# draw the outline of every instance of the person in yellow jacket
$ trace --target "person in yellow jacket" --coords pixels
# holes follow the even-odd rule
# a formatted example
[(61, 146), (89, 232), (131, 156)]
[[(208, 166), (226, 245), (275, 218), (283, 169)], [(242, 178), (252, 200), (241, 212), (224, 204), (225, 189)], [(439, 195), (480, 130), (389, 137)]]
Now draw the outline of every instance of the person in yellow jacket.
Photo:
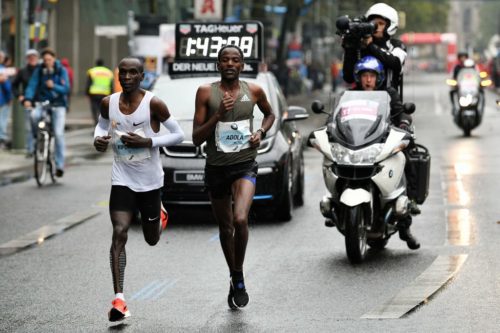
[(112, 71), (104, 66), (104, 63), (102, 59), (96, 59), (96, 66), (91, 68), (87, 71), (87, 76), (88, 76), (86, 92), (89, 97), (91, 106), (91, 110), (95, 125), (97, 124), (100, 111), (100, 104), (102, 99), (107, 96), (113, 93), (113, 87), (114, 75)]

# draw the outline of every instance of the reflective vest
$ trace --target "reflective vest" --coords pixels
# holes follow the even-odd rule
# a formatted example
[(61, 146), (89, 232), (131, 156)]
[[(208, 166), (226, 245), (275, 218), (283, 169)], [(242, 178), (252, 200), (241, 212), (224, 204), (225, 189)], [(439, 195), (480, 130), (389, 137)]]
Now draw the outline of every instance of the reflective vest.
[(108, 95), (112, 94), (111, 87), (113, 80), (113, 72), (107, 68), (102, 66), (98, 66), (92, 68), (88, 70), (88, 74), (92, 81), (92, 83), (89, 89), (89, 94), (94, 95)]

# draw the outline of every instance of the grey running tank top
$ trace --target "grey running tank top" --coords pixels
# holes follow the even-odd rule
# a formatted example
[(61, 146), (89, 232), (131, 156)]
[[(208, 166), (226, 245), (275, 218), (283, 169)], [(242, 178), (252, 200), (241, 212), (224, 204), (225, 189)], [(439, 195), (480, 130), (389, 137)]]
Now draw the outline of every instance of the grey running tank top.
[[(214, 131), (207, 140), (206, 152), (207, 156), (206, 164), (216, 166), (227, 165), (231, 165), (256, 159), (258, 149), (249, 147), (236, 152), (224, 152), (219, 150), (216, 144), (216, 131)], [(240, 90), (234, 106), (233, 111), (227, 113), (218, 121), (226, 123), (248, 120), (250, 124), (250, 130), (253, 134), (253, 112), (255, 104), (253, 101), (247, 82), (243, 81), (239, 81)], [(223, 92), (220, 86), (220, 81), (211, 83), (211, 92), (208, 109), (208, 117), (210, 117), (219, 110), (220, 104), (223, 98)]]

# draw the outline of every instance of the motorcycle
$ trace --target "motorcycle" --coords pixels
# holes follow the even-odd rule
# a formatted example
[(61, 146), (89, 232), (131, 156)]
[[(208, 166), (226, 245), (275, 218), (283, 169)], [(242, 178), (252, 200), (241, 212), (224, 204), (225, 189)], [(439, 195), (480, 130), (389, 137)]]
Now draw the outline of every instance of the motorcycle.
[[(412, 141), (412, 134), (391, 125), (390, 96), (386, 91), (346, 91), (341, 97), (332, 114), (324, 111), (324, 105), (316, 100), (312, 106), (313, 112), (330, 114), (326, 125), (315, 130), (309, 135), (308, 145), (315, 148), (324, 155), (322, 169), (327, 192), (320, 202), (320, 211), (326, 219), (325, 225), (331, 227), (335, 226), (345, 237), (345, 245), (348, 259), (352, 263), (359, 263), (364, 260), (368, 246), (375, 249), (384, 249), (391, 235), (398, 231), (398, 221), (408, 216), (409, 201), (407, 193), (407, 181), (405, 177), (405, 169), (406, 159), (403, 151)], [(414, 147), (418, 181), (424, 183), (419, 186), (418, 202), (423, 203), (427, 195), (430, 166), (430, 157), (427, 151)], [(404, 103), (404, 112), (410, 114), (414, 112), (416, 106), (412, 103)]]
[(464, 136), (468, 137), (471, 133), (471, 130), (479, 126), (481, 123), (484, 111), (485, 101), (483, 88), (491, 85), (492, 81), (487, 78), (484, 71), (480, 73), (474, 68), (462, 68), (459, 73), (456, 80), (451, 79), (447, 79), (447, 84), (453, 88), (456, 92), (453, 99), (453, 115), (455, 124), (463, 130)]

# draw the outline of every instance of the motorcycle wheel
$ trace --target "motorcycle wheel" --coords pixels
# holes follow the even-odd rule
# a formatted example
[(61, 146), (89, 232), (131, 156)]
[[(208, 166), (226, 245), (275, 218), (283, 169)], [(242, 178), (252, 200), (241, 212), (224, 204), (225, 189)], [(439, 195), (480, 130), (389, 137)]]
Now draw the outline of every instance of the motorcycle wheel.
[(365, 215), (361, 206), (355, 206), (357, 207), (347, 208), (345, 216), (345, 241), (347, 256), (350, 262), (353, 264), (361, 263), (365, 257), (367, 249), (367, 235), (365, 227)]
[(275, 218), (281, 221), (287, 222), (291, 220), (292, 216), (291, 213), (293, 206), (293, 196), (292, 192), (293, 186), (293, 177), (291, 161), (285, 166), (284, 173), (283, 187), (281, 199), (279, 203), (275, 212)]
[(297, 189), (295, 194), (294, 195), (293, 199), (293, 203), (295, 207), (303, 206), (304, 202), (304, 183), (305, 179), (304, 172), (304, 159), (302, 154), (300, 157), (299, 173), (297, 177)]
[(367, 242), (368, 246), (376, 250), (381, 250), (385, 248), (388, 242), (388, 239), (368, 239)]

